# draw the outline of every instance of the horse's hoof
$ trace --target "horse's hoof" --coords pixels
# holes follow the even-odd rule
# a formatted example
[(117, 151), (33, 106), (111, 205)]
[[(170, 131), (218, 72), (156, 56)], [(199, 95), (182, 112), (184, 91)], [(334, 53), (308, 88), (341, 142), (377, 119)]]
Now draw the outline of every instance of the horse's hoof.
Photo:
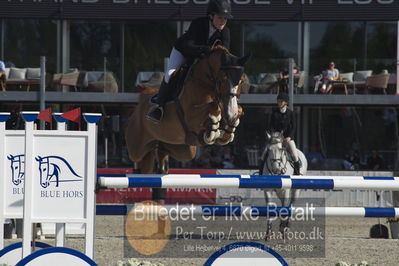
[(284, 233), (289, 230), (289, 221), (282, 221), (281, 223), (280, 221), (279, 232), (283, 234), (283, 238), (284, 237)]
[[(215, 131), (209, 131), (211, 132), (204, 132), (203, 137), (203, 141), (207, 144), (209, 145), (214, 144), (215, 140), (215, 139), (216, 134)], [(209, 136), (208, 134), (209, 133)]]

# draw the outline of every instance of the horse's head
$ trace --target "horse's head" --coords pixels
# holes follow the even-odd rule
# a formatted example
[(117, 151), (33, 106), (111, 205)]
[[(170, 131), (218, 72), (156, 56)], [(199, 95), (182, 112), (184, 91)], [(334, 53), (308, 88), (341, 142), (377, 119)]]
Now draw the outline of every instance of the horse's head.
[[(197, 61), (197, 63), (192, 67), (191, 80), (194, 88), (190, 91), (191, 103), (195, 106), (212, 106), (208, 113), (204, 114), (206, 118), (211, 117), (212, 131), (207, 130), (204, 135), (204, 142), (207, 144), (213, 144), (224, 145), (234, 140), (234, 132), (239, 123), (239, 117), (243, 114), (242, 109), (238, 104), (238, 99), (240, 95), (240, 88), (243, 83), (244, 66), (250, 56), (241, 57), (237, 57), (233, 55), (225, 48), (221, 46), (217, 46), (212, 49), (210, 54)], [(201, 124), (207, 124), (202, 121)]]
[(283, 137), (283, 132), (276, 131), (272, 132), (266, 131), (266, 140), (268, 144), (280, 144), (282, 147)]
[(238, 99), (240, 95), (240, 86), (243, 80), (244, 68), (245, 63), (249, 60), (249, 56), (237, 57), (228, 52), (228, 50), (221, 46), (216, 46), (212, 51), (208, 58), (209, 68), (209, 73), (208, 77), (214, 84), (212, 96), (222, 110), (222, 118), (226, 124), (231, 127), (235, 127), (239, 117), (242, 113), (242, 109), (238, 104)]
[(269, 163), (269, 170), (270, 170), (272, 174), (283, 174), (285, 173), (287, 169), (285, 168), (286, 160), (282, 143), (283, 143), (283, 136), (282, 132), (271, 132), (273, 133), (266, 132), (267, 143), (268, 147), (268, 157), (267, 159)]

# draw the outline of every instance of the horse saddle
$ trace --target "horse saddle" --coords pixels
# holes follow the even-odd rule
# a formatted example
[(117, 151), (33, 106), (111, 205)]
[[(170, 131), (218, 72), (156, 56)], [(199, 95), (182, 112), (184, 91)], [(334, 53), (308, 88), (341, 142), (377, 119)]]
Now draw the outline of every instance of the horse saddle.
[[(168, 92), (166, 102), (174, 101), (179, 95), (181, 92), (183, 88), (184, 82), (188, 72), (189, 72), (190, 66), (188, 65), (183, 65), (174, 71), (174, 72), (171, 76), (168, 85), (168, 89), (167, 87)], [(154, 103), (156, 102), (156, 98), (159, 94), (155, 94), (151, 99), (151, 102)]]

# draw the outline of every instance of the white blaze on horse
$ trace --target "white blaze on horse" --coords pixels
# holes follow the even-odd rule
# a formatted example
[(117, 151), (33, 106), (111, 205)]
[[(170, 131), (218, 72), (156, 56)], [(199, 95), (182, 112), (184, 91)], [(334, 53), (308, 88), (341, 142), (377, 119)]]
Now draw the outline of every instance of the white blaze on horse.
[[(293, 175), (294, 172), (293, 161), (290, 154), (283, 143), (284, 138), (282, 132), (273, 132), (271, 133), (267, 132), (266, 137), (267, 137), (265, 149), (262, 154), (263, 167), (261, 167), (261, 174), (266, 175)], [(282, 206), (287, 207), (291, 207), (299, 196), (301, 190), (297, 189), (276, 189), (272, 191), (268, 190), (264, 190), (266, 205), (272, 206), (272, 192), (274, 191)], [(302, 152), (297, 149), (298, 155), (300, 162), (300, 175), (306, 175), (308, 165), (306, 158)], [(289, 219), (282, 219), (280, 222), (280, 232), (285, 231), (283, 230), (289, 226)], [(267, 234), (269, 236), (273, 219), (271, 218), (267, 220)]]

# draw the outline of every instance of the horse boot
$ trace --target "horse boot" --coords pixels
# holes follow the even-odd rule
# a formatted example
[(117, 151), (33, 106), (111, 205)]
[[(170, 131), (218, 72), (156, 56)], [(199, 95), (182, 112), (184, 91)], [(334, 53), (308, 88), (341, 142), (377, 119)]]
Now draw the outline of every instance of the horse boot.
[(300, 172), (300, 162), (299, 160), (293, 163), (294, 172), (294, 175), (298, 175), (302, 174)]
[(172, 90), (171, 86), (168, 86), (168, 82), (167, 84), (164, 79), (162, 81), (158, 94), (156, 101), (156, 105), (149, 110), (146, 117), (149, 120), (153, 121), (153, 122), (158, 124), (162, 120), (164, 113), (164, 106), (167, 100), (168, 95), (169, 95)]

